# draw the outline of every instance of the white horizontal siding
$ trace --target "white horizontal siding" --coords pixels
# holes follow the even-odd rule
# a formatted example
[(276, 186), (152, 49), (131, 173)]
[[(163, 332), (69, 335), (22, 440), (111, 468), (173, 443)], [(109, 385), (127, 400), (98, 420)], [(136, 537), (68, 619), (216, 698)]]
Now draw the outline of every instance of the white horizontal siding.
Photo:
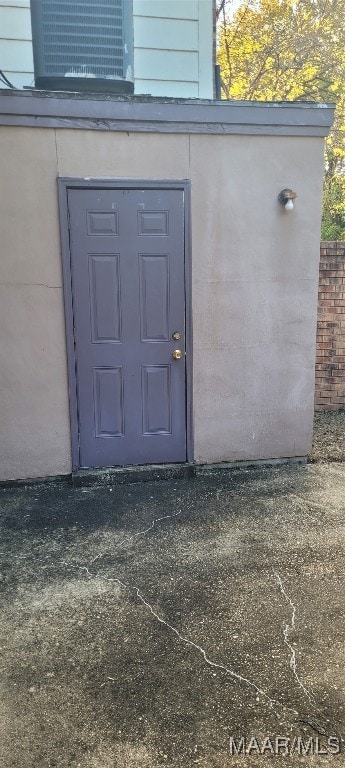
[(136, 93), (154, 96), (162, 96), (162, 88), (164, 88), (164, 96), (169, 97), (176, 97), (178, 91), (178, 98), (198, 98), (199, 92), (199, 82), (165, 81), (162, 87), (162, 80), (148, 80), (136, 79), (135, 83), (136, 89)]
[[(135, 94), (150, 93), (154, 95), (179, 97), (184, 98), (192, 97), (213, 98), (213, 33), (212, 0), (133, 0), (134, 20), (134, 58)], [(143, 80), (145, 80), (145, 91), (143, 91)]]
[[(159, 96), (212, 98), (213, 82), (212, 41), (212, 0), (133, 0), (134, 26), (134, 69), (136, 94), (144, 93)], [(0, 0), (0, 68), (17, 88), (33, 84), (33, 60), (31, 39), (30, 0)]]
[[(159, 18), (193, 19), (198, 21), (198, 0), (133, 0), (133, 10), (134, 16), (138, 15)], [(208, 2), (208, 0), (203, 1)]]
[(31, 38), (31, 26), (30, 7), (29, 0), (0, 0), (0, 67), (5, 73), (12, 84), (16, 87), (21, 88), (25, 85), (29, 86), (33, 84), (33, 60)]
[(160, 80), (164, 81), (169, 80), (182, 81), (198, 81), (198, 54), (195, 52), (186, 52), (167, 50), (163, 50), (141, 49), (135, 48), (134, 55), (134, 71), (140, 75), (141, 79), (156, 79), (158, 74)]
[[(25, 87), (29, 87), (33, 88), (35, 84), (34, 81), (34, 76), (33, 72), (28, 73), (22, 72), (16, 72), (6, 71), (7, 77), (11, 83), (15, 88), (21, 89)], [(6, 86), (0, 81), (0, 88), (6, 88)]]
[(0, 5), (4, 7), (18, 7), (22, 8), (22, 7), (26, 8), (30, 8), (30, 0), (1, 0)]
[(27, 40), (31, 41), (31, 20), (29, 7), (12, 7), (1, 5), (0, 1), (0, 31), (1, 39)]
[(198, 22), (190, 20), (160, 19), (150, 17), (136, 16), (134, 19), (134, 33), (135, 47), (142, 48), (163, 49), (190, 51), (198, 51)]
[(32, 45), (31, 41), (7, 40), (2, 39), (0, 42), (0, 58), (1, 64), (0, 69), (13, 72), (33, 72), (33, 62)]

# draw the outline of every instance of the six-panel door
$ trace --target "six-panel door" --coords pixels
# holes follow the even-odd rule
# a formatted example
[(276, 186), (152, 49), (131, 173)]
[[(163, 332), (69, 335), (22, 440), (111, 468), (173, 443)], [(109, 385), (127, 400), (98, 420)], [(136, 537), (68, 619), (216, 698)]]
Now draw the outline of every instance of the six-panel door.
[[(184, 226), (183, 191), (151, 189), (71, 189), (68, 193), (75, 347), (80, 454), (80, 466), (91, 467), (168, 462), (182, 462), (186, 460)], [(180, 359), (173, 359), (174, 350), (182, 351)], [(180, 339), (173, 339), (173, 334), (180, 334)]]

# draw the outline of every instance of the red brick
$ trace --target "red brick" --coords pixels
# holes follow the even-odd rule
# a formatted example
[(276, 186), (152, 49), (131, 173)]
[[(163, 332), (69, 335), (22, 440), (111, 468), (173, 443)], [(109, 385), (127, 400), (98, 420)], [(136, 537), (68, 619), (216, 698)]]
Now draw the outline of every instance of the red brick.
[(342, 281), (342, 275), (340, 271), (342, 269), (343, 265), (338, 265), (332, 264), (332, 267), (329, 267), (321, 272), (325, 271), (327, 273), (327, 277), (330, 278), (337, 278), (337, 279)]
[(332, 312), (335, 305), (335, 298), (331, 298), (327, 296), (319, 299), (319, 307), (324, 307), (328, 308), (329, 311)]
[(321, 241), (320, 248), (318, 306), (316, 345), (315, 380), (316, 381), (315, 406), (316, 410), (335, 410), (345, 404), (345, 242), (330, 241), (332, 242)]
[(331, 404), (327, 405), (321, 410), (330, 411), (336, 411), (340, 409), (340, 407), (339, 405)]

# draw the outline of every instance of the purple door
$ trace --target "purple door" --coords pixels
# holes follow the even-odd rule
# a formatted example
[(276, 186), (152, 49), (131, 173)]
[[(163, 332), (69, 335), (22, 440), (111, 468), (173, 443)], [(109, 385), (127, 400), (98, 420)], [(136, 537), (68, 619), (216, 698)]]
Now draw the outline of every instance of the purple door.
[(184, 251), (184, 225), (183, 190), (135, 189), (71, 189), (68, 193), (77, 389), (80, 456), (80, 466), (89, 467), (186, 461), (185, 316)]

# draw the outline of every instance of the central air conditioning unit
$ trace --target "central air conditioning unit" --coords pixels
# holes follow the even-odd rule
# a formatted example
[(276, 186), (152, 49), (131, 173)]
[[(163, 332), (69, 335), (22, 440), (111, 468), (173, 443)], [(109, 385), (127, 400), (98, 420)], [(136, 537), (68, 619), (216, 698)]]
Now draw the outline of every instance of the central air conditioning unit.
[(133, 13), (131, 0), (31, 0), (31, 14), (35, 83), (35, 87), (42, 90), (82, 91), (118, 94), (129, 94), (134, 92), (133, 62)]

